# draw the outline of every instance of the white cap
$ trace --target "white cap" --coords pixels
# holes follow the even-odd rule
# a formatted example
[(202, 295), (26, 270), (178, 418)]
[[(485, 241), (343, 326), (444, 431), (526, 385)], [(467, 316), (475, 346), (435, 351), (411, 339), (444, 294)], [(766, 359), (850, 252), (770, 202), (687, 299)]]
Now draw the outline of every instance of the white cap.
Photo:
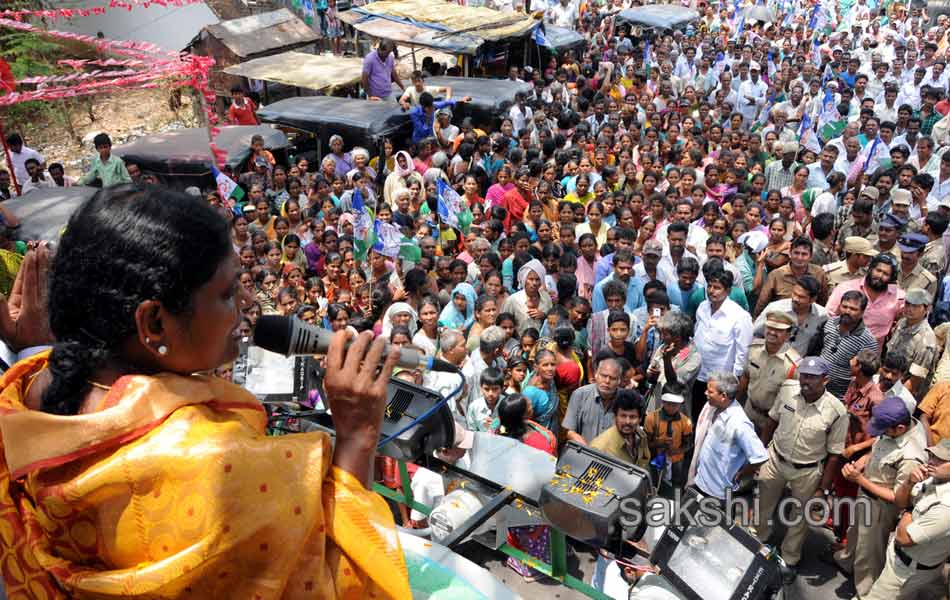
[(761, 68), (758, 62), (756, 61), (750, 61), (749, 65), (750, 71), (753, 70), (760, 71), (761, 73)]
[(673, 403), (677, 404), (681, 404), (685, 402), (685, 398), (681, 395), (677, 394), (665, 393), (661, 395), (661, 401)]

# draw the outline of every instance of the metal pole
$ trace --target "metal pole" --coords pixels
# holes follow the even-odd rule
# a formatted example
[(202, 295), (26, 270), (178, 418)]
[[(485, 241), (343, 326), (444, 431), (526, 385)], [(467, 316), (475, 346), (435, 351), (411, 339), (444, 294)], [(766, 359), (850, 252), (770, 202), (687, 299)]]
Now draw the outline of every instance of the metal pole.
[(0, 142), (2, 142), (4, 152), (12, 182), (16, 191), (17, 195), (19, 195), (21, 191), (21, 187), (17, 181), (15, 170), (12, 160), (12, 155), (6, 140), (6, 136), (4, 131), (2, 118), (0, 120)]

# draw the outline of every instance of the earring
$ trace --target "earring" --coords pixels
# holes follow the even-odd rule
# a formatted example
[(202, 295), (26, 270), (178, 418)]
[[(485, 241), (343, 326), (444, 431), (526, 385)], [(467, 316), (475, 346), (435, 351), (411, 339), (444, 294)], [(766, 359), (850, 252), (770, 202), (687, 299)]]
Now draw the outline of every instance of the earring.
[(157, 350), (160, 355), (164, 356), (168, 354), (168, 350), (167, 346), (164, 345), (160, 345)]
[(146, 337), (145, 339), (145, 343), (148, 344), (150, 344), (150, 338)]

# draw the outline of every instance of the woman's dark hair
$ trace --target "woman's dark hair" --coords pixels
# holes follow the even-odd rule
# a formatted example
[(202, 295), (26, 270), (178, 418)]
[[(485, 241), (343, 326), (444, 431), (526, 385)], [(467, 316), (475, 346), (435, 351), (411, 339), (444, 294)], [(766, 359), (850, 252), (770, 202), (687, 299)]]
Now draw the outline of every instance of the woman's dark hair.
[(482, 255), (481, 260), (487, 260), (492, 267), (492, 271), (501, 271), (502, 269), (503, 263), (500, 257), (495, 251), (489, 251)]
[(516, 393), (503, 397), (499, 402), (497, 409), (500, 424), (499, 433), (502, 435), (520, 440), (526, 432), (525, 419), (527, 412), (529, 401), (524, 395)]
[(500, 312), (496, 318), (495, 325), (501, 326), (502, 323), (509, 321), (516, 324), (517, 322), (513, 314), (508, 312)]
[(349, 318), (352, 312), (348, 306), (344, 304), (338, 303), (333, 303), (328, 306), (327, 311), (327, 315), (330, 320), (336, 320), (339, 316), (341, 312), (345, 312)]
[(42, 411), (69, 416), (77, 413), (93, 372), (108, 359), (117, 356), (123, 343), (138, 333), (134, 313), (142, 302), (156, 299), (172, 314), (187, 315), (191, 313), (194, 293), (214, 276), (222, 262), (232, 254), (228, 223), (201, 199), (156, 187), (141, 187), (129, 184), (99, 191), (72, 216), (63, 235), (50, 272), (49, 310), (51, 330), (57, 340), (49, 360), (52, 381), (43, 396)]
[(417, 268), (412, 268), (405, 275), (404, 287), (407, 293), (411, 295), (425, 290), (428, 284), (428, 278), (426, 273), (423, 269)]
[(385, 282), (374, 286), (371, 294), (372, 312), (369, 319), (371, 323), (370, 327), (382, 318), (383, 314), (393, 302), (393, 296), (387, 284)]
[(411, 342), (412, 334), (408, 326), (404, 325), (394, 325), (391, 330), (390, 335), (390, 342), (394, 339), (396, 335), (401, 334), (406, 336)]
[(474, 307), (474, 311), (476, 314), (482, 311), (485, 307), (489, 301), (494, 302), (497, 304), (497, 300), (495, 296), (487, 294), (480, 294), (476, 299)]
[(282, 247), (285, 248), (288, 244), (295, 243), (298, 245), (298, 248), (301, 247), (301, 242), (300, 237), (293, 233), (285, 235), (281, 243)]

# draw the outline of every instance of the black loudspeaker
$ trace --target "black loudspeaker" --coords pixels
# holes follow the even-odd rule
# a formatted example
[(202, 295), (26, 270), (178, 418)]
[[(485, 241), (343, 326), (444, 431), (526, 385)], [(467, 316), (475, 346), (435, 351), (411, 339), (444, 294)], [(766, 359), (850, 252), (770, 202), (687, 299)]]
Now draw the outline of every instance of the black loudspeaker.
[(689, 490), (683, 496), (682, 511), (687, 515), (668, 524), (651, 555), (651, 560), (682, 595), (690, 600), (762, 600), (773, 598), (782, 587), (781, 568), (771, 551), (760, 543), (749, 531), (727, 519), (716, 501), (710, 498), (702, 499), (695, 491)]
[(400, 460), (415, 462), (436, 450), (453, 446), (455, 433), (453, 416), (447, 403), (442, 404), (436, 411), (421, 422), (410, 427), (413, 421), (442, 401), (442, 397), (434, 391), (391, 377), (388, 387), (387, 396), (388, 400), (381, 427), (381, 439), (395, 434), (409, 427), (390, 442), (379, 448), (381, 454)]
[(568, 442), (558, 461), (555, 475), (549, 483), (543, 486), (539, 502), (544, 517), (556, 527), (575, 539), (597, 547), (603, 547), (619, 535), (628, 539), (638, 539), (643, 536), (647, 520), (641, 517), (635, 530), (626, 531), (621, 522), (622, 510), (645, 511), (653, 488), (648, 471), (574, 442)]

